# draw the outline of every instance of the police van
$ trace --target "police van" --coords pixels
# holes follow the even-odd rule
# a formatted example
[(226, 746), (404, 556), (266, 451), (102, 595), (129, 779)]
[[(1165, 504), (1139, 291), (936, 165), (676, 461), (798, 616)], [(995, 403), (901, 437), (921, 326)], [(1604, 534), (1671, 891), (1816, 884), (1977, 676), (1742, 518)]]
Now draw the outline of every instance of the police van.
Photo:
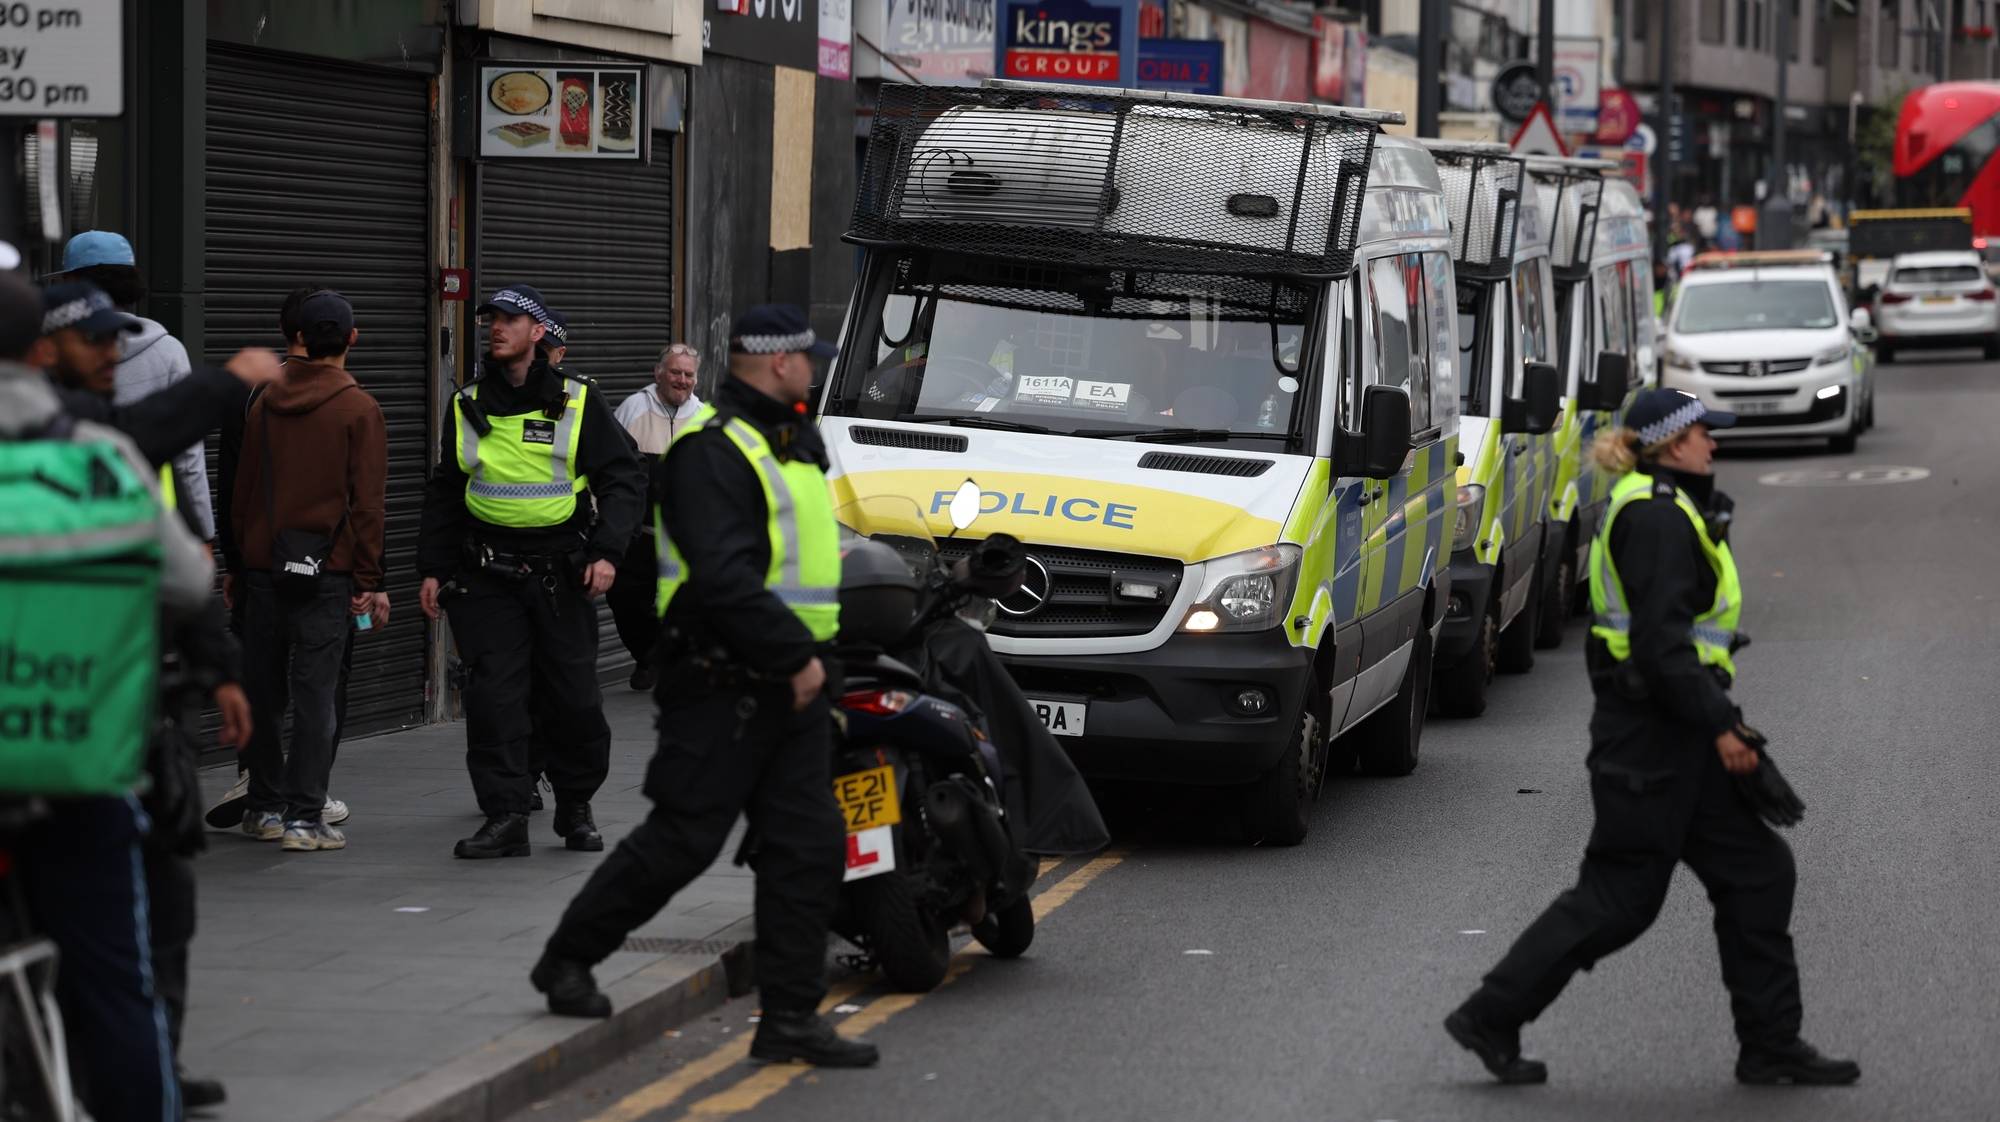
[(1438, 166), (1452, 229), (1460, 355), (1461, 436), (1450, 559), (1451, 594), (1436, 657), (1435, 684), (1438, 707), (1447, 716), (1470, 717), (1482, 713), (1495, 668), (1521, 673), (1530, 668), (1544, 589), (1542, 566), (1550, 491), (1555, 469), (1551, 433), (1556, 423), (1560, 389), (1555, 360), (1557, 323), (1549, 261), (1549, 239), (1538, 199), (1525, 180), (1524, 161), (1499, 144), (1425, 141)]
[(1553, 434), (1556, 469), (1550, 496), (1549, 583), (1538, 647), (1559, 646), (1571, 607), (1580, 606), (1588, 547), (1608, 506), (1612, 478), (1592, 467), (1588, 451), (1600, 427), (1614, 423), (1633, 394), (1656, 380), (1658, 346), (1652, 308), (1651, 248), (1642, 202), (1632, 184), (1603, 174), (1620, 165), (1607, 161), (1572, 159), (1529, 159), (1529, 175), (1551, 227), (1551, 262), (1559, 327), (1557, 363), (1563, 386), (1561, 417)]
[[(1451, 475), (1458, 447), (1457, 329), (1448, 224), (1434, 161), (1418, 144), (1379, 132), (1399, 115), (1326, 106), (994, 81), (975, 89), (883, 87), (850, 234), (867, 255), (820, 405), (837, 505), (879, 511), (874, 496), (908, 495), (925, 532), (947, 538), (946, 506), (967, 478), (984, 492), (976, 533), (1009, 532), (1028, 544), (1030, 577), (989, 627), (990, 642), (1088, 776), (1227, 787), (1217, 801), (1263, 843), (1294, 844), (1306, 835), (1311, 803), (1329, 770), (1405, 775), (1417, 765), (1434, 643), (1446, 599)], [(873, 522), (853, 528), (893, 542), (913, 528)], [(973, 543), (946, 539), (942, 553), (962, 556)]]

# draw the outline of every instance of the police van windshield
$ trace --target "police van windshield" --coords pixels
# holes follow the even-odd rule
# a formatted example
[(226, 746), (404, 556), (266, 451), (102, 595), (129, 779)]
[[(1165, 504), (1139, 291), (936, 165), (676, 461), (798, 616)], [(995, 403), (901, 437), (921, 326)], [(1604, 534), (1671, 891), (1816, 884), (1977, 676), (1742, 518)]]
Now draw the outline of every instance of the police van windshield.
[(1302, 362), (1315, 293), (1301, 286), (1266, 280), (1175, 274), (1085, 270), (915, 255), (883, 261), (858, 316), (827, 412), (870, 419), (1014, 429), (1098, 438), (1216, 445), (1292, 442), (1303, 424), (1310, 364)]
[(1827, 329), (1839, 323), (1828, 283), (1818, 280), (1771, 280), (1684, 286), (1677, 301), (1675, 330), (1683, 335), (1744, 330)]

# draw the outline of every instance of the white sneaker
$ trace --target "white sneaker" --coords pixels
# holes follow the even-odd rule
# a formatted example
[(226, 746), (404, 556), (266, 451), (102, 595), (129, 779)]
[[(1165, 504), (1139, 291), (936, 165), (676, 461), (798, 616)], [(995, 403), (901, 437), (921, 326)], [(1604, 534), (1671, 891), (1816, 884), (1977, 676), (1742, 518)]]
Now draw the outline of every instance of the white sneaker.
[(281, 848), (287, 851), (337, 850), (345, 847), (346, 839), (341, 831), (324, 822), (291, 821), (284, 824)]
[(350, 816), (350, 810), (347, 804), (340, 800), (329, 797), (324, 804), (321, 821), (329, 825), (338, 825), (345, 822)]
[(240, 770), (236, 780), (219, 802), (213, 805), (205, 814), (205, 820), (210, 827), (221, 830), (226, 830), (239, 823), (244, 814), (243, 804), (247, 798), (249, 779), (247, 770)]
[(241, 825), (242, 833), (261, 841), (278, 840), (285, 834), (285, 824), (282, 814), (275, 812), (247, 812), (243, 814)]

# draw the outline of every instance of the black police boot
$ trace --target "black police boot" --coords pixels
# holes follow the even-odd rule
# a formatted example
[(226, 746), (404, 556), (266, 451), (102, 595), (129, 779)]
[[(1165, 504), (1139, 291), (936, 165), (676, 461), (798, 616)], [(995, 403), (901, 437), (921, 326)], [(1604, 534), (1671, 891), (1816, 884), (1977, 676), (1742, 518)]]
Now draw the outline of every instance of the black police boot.
[(181, 1071), (178, 1075), (182, 1102), (185, 1108), (198, 1108), (219, 1105), (225, 1102), (227, 1098), (225, 1086), (218, 1080), (211, 1078), (192, 1077)]
[(1456, 1042), (1475, 1054), (1500, 1083), (1507, 1085), (1541, 1084), (1547, 1081), (1548, 1071), (1544, 1062), (1521, 1056), (1518, 1028), (1502, 1030), (1482, 1022), (1462, 1007), (1445, 1018), (1444, 1027)]
[(609, 998), (598, 989), (590, 969), (582, 963), (554, 957), (545, 953), (532, 970), (530, 980), (534, 987), (546, 996), (548, 1008), (552, 1013), (564, 1016), (601, 1019), (611, 1016), (612, 1006)]
[(457, 843), (453, 853), (457, 858), (478, 859), (527, 856), (531, 853), (527, 814), (503, 813), (490, 816), (474, 835)]
[(631, 675), (628, 684), (633, 691), (646, 691), (651, 690), (655, 687), (657, 680), (656, 673), (650, 666), (642, 664), (635, 667)]
[(1736, 1067), (1736, 1076), (1739, 1082), (1755, 1085), (1846, 1085), (1858, 1081), (1862, 1072), (1856, 1061), (1827, 1057), (1807, 1042), (1795, 1037), (1789, 1042), (1774, 1046), (1746, 1046), (1741, 1049)]
[(815, 1012), (778, 1012), (766, 1010), (762, 1016), (750, 1049), (752, 1058), (768, 1062), (799, 1060), (816, 1066), (857, 1068), (874, 1066), (879, 1060), (879, 1051), (873, 1044), (845, 1038)]
[(586, 803), (558, 804), (552, 822), (555, 834), (564, 839), (566, 847), (573, 851), (596, 852), (604, 850), (604, 842), (595, 824), (590, 804)]

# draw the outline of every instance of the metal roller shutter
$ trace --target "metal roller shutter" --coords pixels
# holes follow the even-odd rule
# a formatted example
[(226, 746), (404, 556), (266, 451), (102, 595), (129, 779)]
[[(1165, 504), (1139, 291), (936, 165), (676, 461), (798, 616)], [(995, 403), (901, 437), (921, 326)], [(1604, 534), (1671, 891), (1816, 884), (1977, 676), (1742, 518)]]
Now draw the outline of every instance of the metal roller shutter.
[(417, 75), (211, 44), (208, 55), (205, 332), (209, 361), (221, 362), (242, 347), (278, 344), (277, 311), (285, 293), (303, 282), (327, 283), (352, 301), (361, 335), (347, 367), (384, 410), (389, 448), (386, 567), (394, 610), (388, 627), (357, 638), (349, 693), (348, 734), (420, 724), (424, 713), (426, 622), (418, 606), (414, 553), (428, 454), (426, 390), (430, 307), (428, 78)]
[[(477, 200), (476, 291), (481, 299), (506, 283), (530, 283), (568, 317), (571, 346), (564, 366), (594, 378), (612, 408), (649, 383), (656, 356), (673, 338), (673, 183), (670, 138), (660, 134), (653, 147), (654, 163), (645, 166), (519, 161), (481, 164)], [(607, 683), (628, 676), (633, 663), (616, 636), (608, 608), (600, 607), (600, 674)]]

